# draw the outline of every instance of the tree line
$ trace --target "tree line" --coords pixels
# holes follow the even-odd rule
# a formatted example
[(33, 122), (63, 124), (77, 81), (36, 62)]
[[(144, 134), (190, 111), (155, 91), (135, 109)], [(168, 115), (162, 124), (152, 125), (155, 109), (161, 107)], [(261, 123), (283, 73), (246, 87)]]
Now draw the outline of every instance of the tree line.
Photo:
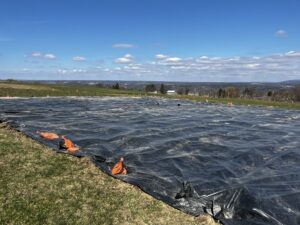
[[(300, 85), (291, 88), (287, 88), (275, 90), (258, 90), (254, 87), (244, 87), (242, 88), (234, 86), (231, 86), (219, 88), (214, 88), (200, 89), (200, 88), (192, 90), (188, 87), (177, 87), (175, 92), (179, 95), (194, 95), (206, 97), (219, 98), (236, 98), (255, 99), (259, 99), (277, 101), (285, 101), (287, 102), (300, 101)], [(154, 84), (148, 84), (144, 87), (146, 92), (153, 92), (151, 93), (157, 92), (163, 94), (167, 94), (167, 89), (165, 85), (161, 83), (158, 87)]]
[[(254, 99), (258, 99), (276, 101), (293, 102), (300, 101), (300, 84), (291, 88), (285, 88), (273, 90), (258, 90), (254, 87), (244, 87), (230, 86), (218, 88), (217, 87), (201, 88), (194, 88), (192, 91), (190, 87), (177, 86), (175, 89), (177, 95), (195, 95), (204, 97), (219, 98), (235, 98)], [(148, 84), (144, 86), (145, 92), (151, 93), (155, 93), (166, 94), (170, 87), (162, 83), (158, 85), (152, 84)], [(109, 88), (116, 89), (124, 89), (117, 81), (115, 84), (109, 85), (105, 85), (105, 86), (101, 83), (96, 84), (96, 86)]]
[(239, 98), (256, 99), (260, 99), (276, 101), (282, 101), (289, 102), (300, 101), (300, 85), (290, 88), (274, 90), (258, 91), (254, 88), (249, 88), (247, 87), (243, 89), (241, 89), (237, 87), (232, 86), (224, 88), (219, 88), (217, 92), (213, 97), (222, 98)]

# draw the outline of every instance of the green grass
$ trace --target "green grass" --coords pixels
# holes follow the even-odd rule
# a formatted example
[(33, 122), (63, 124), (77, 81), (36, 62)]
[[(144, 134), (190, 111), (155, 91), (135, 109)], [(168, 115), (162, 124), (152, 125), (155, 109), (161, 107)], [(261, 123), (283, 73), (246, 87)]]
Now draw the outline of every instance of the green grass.
[(235, 105), (259, 106), (273, 107), (291, 109), (300, 109), (300, 102), (290, 103), (292, 102), (281, 102), (262, 100), (251, 99), (233, 98), (210, 98), (198, 96), (193, 96), (177, 95), (171, 96), (163, 96), (161, 97), (166, 97), (174, 99), (180, 99), (196, 101), (201, 102), (206, 102), (206, 100), (211, 103), (226, 104), (226, 105), (230, 102), (231, 102)]
[(35, 83), (27, 84), (29, 83), (11, 82), (0, 82), (0, 97), (4, 97), (8, 96), (13, 97), (32, 97), (55, 96), (130, 96), (135, 95), (133, 96), (139, 95), (144, 93), (142, 92), (133, 90), (117, 89), (119, 90), (108, 88), (102, 88), (94, 86), (88, 85), (69, 85), (47, 84), (39, 84)]
[(147, 224), (194, 225), (217, 225), (210, 216), (193, 217), (183, 213), (144, 193), (138, 188), (113, 178), (102, 172), (97, 168), (86, 158), (79, 159), (69, 155), (55, 153), (54, 151), (9, 128), (0, 123), (0, 224), (72, 224), (125, 224), (129, 225), (133, 224), (140, 225)]

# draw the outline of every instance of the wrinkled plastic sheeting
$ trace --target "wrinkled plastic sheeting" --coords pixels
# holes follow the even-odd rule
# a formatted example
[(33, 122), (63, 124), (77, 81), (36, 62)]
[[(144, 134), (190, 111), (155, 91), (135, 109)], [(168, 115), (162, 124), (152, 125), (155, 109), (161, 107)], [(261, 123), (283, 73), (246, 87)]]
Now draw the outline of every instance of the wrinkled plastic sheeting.
[(118, 178), (135, 185), (153, 196), (166, 202), (176, 208), (193, 215), (208, 213), (228, 225), (239, 224), (245, 225), (276, 224), (300, 225), (300, 128), (300, 111), (267, 108), (263, 107), (230, 106), (172, 100), (149, 98), (106, 98), (46, 98), (14, 99), (0, 100), (0, 118), (27, 135), (61, 152), (58, 148), (58, 142), (43, 140), (34, 132), (38, 130), (55, 132), (66, 135), (82, 148), (81, 152), (76, 156), (90, 156), (96, 165), (109, 174), (113, 165), (122, 155), (129, 170), (128, 175), (119, 175)]

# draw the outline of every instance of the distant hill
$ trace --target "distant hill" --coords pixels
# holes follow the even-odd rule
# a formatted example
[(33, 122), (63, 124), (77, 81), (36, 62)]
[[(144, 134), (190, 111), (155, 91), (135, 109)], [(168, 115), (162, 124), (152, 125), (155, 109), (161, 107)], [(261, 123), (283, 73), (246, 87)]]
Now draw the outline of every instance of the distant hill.
[(290, 80), (279, 82), (283, 84), (296, 85), (300, 85), (300, 79), (298, 80)]

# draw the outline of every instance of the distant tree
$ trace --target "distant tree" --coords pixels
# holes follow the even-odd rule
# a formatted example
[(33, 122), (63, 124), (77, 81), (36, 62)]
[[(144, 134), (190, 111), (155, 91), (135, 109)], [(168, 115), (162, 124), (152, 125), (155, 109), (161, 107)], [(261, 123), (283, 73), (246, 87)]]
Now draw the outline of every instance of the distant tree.
[(290, 91), (284, 90), (277, 90), (279, 91), (274, 91), (272, 95), (272, 100), (277, 101), (283, 101), (290, 102), (294, 100), (295, 100), (295, 94)]
[(180, 89), (176, 89), (178, 90), (176, 91), (178, 95), (183, 95), (183, 88), (178, 88)]
[(186, 87), (184, 88), (179, 88), (176, 92), (178, 93), (176, 94), (183, 95), (188, 95), (190, 91), (190, 89)]
[(160, 89), (159, 90), (161, 94), (166, 94), (167, 93), (167, 89), (166, 89), (164, 84), (163, 83), (160, 85)]
[(184, 94), (187, 95), (188, 95), (190, 91), (189, 88), (185, 88), (184, 90)]
[(145, 91), (148, 92), (155, 92), (156, 90), (156, 86), (153, 84), (149, 84), (145, 86)]
[(297, 85), (294, 89), (293, 87), (293, 93), (295, 102), (296, 101), (300, 101), (300, 85)]
[(243, 96), (248, 98), (252, 98), (254, 94), (254, 89), (251, 89), (246, 87), (243, 92)]
[(112, 89), (120, 89), (119, 83), (116, 83), (116, 84), (112, 86)]
[(13, 79), (7, 79), (6, 82), (13, 83), (17, 81)]
[(226, 88), (227, 97), (231, 98), (235, 98), (239, 97), (239, 89), (237, 87), (231, 86)]
[(96, 87), (103, 88), (105, 86), (101, 83), (99, 81), (96, 85)]
[(268, 97), (272, 97), (273, 93), (272, 91), (268, 91), (267, 95)]
[(226, 94), (225, 90), (224, 90), (221, 88), (219, 89), (217, 94), (218, 98), (224, 98)]

